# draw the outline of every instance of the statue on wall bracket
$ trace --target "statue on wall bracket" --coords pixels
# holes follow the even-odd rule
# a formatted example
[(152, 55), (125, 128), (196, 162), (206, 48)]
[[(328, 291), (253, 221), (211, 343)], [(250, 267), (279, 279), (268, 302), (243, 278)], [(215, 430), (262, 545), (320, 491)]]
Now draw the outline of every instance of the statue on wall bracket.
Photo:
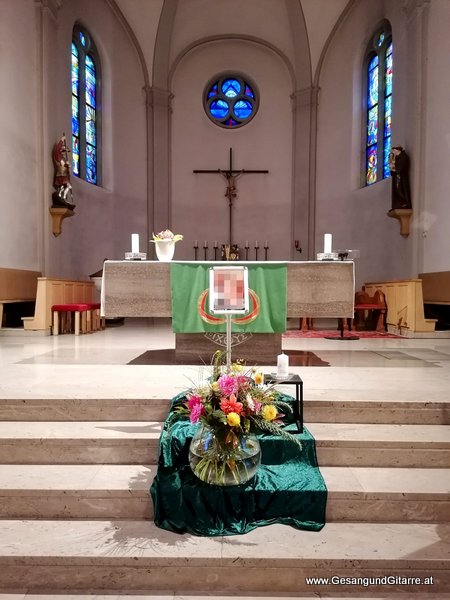
[(409, 175), (409, 169), (410, 163), (408, 155), (402, 146), (393, 146), (389, 155), (389, 168), (391, 176), (392, 185), (391, 200), (391, 209), (388, 211), (387, 216), (400, 220), (400, 232), (403, 237), (409, 236), (409, 224), (412, 213), (412, 208)]
[(52, 155), (55, 172), (53, 186), (55, 190), (52, 194), (52, 208), (66, 208), (73, 211), (75, 207), (73, 200), (72, 188), (70, 180), (70, 170), (69, 151), (67, 147), (65, 134), (63, 134), (59, 141), (54, 144)]

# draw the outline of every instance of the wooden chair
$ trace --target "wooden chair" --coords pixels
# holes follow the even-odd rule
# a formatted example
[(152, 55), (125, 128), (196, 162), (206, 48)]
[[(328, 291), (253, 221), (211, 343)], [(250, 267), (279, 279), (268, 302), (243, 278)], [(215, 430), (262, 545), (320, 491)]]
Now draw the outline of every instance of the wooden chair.
[(375, 330), (382, 332), (387, 330), (386, 321), (387, 306), (386, 302), (385, 295), (381, 290), (376, 290), (373, 298), (363, 290), (355, 293), (355, 304), (354, 308), (355, 316), (351, 323), (351, 328), (358, 327), (362, 321), (366, 326), (368, 322), (373, 322), (374, 314), (375, 310), (377, 313)]

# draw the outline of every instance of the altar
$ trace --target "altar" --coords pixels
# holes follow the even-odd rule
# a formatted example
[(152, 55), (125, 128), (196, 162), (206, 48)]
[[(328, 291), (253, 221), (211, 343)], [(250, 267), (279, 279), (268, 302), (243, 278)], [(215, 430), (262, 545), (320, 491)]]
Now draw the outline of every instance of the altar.
[[(350, 261), (297, 261), (280, 263), (286, 265), (286, 318), (352, 318), (354, 313), (354, 263)], [(172, 304), (170, 275), (172, 263), (155, 261), (117, 261), (109, 260), (104, 262), (102, 282), (102, 315), (107, 318), (126, 317), (172, 317)], [(258, 347), (261, 353), (258, 359), (259, 364), (269, 359), (271, 363), (281, 349), (281, 333), (257, 333), (251, 336), (251, 349), (252, 355)], [(206, 266), (231, 265), (257, 265), (263, 269), (278, 263), (271, 261), (210, 262), (198, 261), (172, 261), (180, 264)], [(192, 351), (192, 338), (185, 338), (190, 334), (176, 333), (177, 353)], [(203, 352), (211, 351), (214, 347), (214, 342), (208, 341), (202, 334), (196, 334), (198, 338), (197, 349), (203, 344)], [(246, 353), (245, 342), (241, 340), (239, 344), (240, 355), (244, 358)]]

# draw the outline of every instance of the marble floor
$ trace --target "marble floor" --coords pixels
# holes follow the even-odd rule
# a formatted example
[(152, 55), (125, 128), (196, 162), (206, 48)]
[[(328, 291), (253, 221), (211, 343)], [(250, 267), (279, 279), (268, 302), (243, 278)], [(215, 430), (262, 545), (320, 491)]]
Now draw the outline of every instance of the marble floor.
[[(153, 385), (167, 385), (169, 372), (173, 390), (182, 389), (193, 379), (197, 380), (202, 369), (200, 365), (179, 366), (159, 365), (128, 365), (146, 351), (174, 348), (175, 340), (168, 319), (126, 319), (122, 326), (107, 327), (104, 331), (76, 337), (72, 335), (50, 336), (9, 334), (0, 336), (0, 398), (55, 397), (64, 389), (65, 395), (103, 397), (147, 397)], [(363, 389), (366, 395), (383, 400), (382, 391), (389, 390), (389, 398), (419, 397), (426, 392), (428, 399), (446, 390), (450, 393), (450, 339), (412, 338), (363, 339), (351, 341), (340, 341), (321, 339), (283, 339), (283, 349), (311, 352), (329, 366), (320, 367), (298, 366), (290, 370), (300, 374), (310, 389), (340, 389), (351, 396)], [(274, 371), (275, 357), (272, 365), (261, 365), (265, 372)], [(72, 392), (67, 389), (76, 382)]]

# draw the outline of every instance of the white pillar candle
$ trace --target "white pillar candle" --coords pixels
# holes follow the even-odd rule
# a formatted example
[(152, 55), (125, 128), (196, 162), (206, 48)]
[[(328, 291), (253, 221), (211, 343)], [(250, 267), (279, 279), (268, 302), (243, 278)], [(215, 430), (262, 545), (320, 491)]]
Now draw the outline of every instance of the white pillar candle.
[(277, 377), (281, 378), (283, 377), (287, 377), (289, 373), (289, 359), (287, 355), (283, 353), (277, 356)]
[(327, 254), (332, 252), (332, 234), (326, 233), (324, 236), (324, 253)]
[(133, 233), (131, 237), (131, 252), (135, 254), (138, 254), (139, 252), (139, 234)]

